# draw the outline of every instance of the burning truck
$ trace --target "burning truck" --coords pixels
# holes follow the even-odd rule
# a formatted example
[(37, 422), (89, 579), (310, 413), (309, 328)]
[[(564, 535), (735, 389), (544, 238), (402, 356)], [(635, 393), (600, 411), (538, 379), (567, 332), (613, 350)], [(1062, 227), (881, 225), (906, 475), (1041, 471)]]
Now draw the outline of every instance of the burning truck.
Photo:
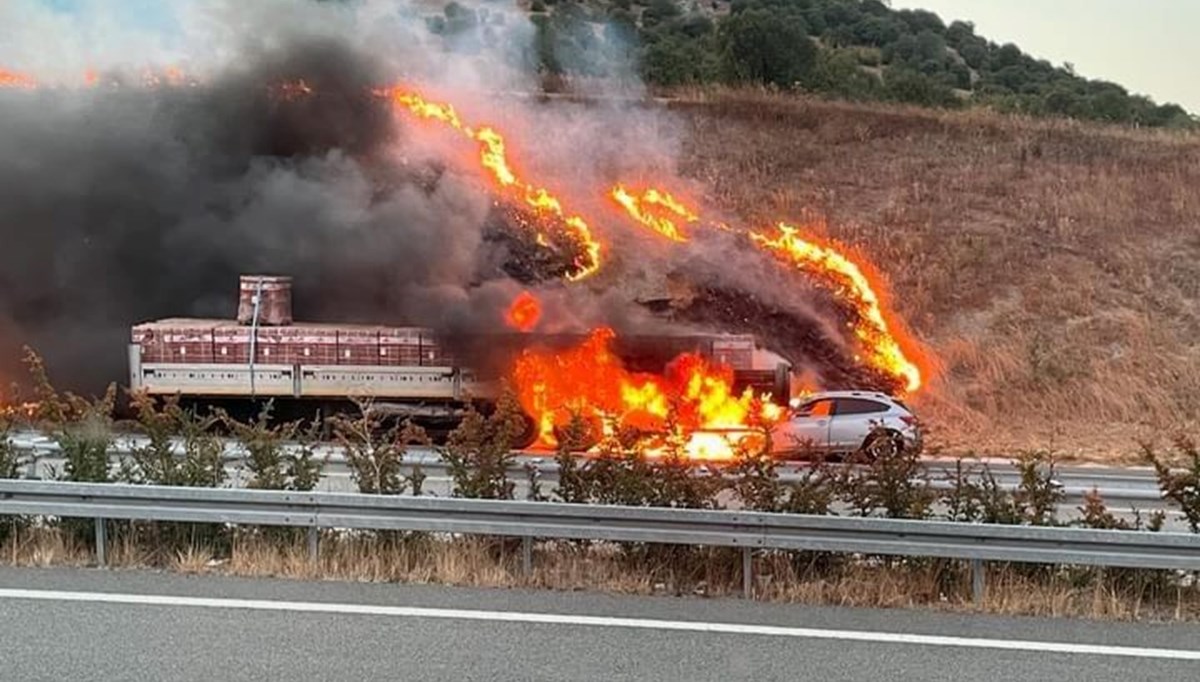
[[(618, 337), (607, 329), (585, 335), (511, 333), (507, 331), (447, 338), (430, 328), (300, 322), (293, 320), (291, 279), (287, 276), (241, 276), (236, 320), (171, 318), (134, 325), (129, 350), (130, 388), (158, 396), (178, 396), (187, 403), (236, 409), (269, 399), (288, 417), (345, 410), (356, 400), (369, 400), (372, 409), (440, 431), (455, 426), (472, 406), (487, 413), (507, 382), (517, 390), (528, 426), (518, 446), (552, 445), (564, 411), (580, 395), (578, 407), (592, 418), (608, 403), (623, 403), (615, 411), (660, 414), (665, 408), (661, 377), (686, 367), (686, 382), (702, 379), (708, 405), (715, 385), (725, 397), (717, 409), (727, 411), (742, 396), (764, 398), (781, 407), (790, 398), (790, 366), (781, 357), (760, 347), (754, 336), (727, 334), (658, 335)], [(619, 364), (622, 380), (614, 383), (612, 402), (596, 398), (578, 386), (566, 386), (557, 395), (549, 384), (574, 381), (596, 386), (609, 383), (595, 375)], [(700, 418), (694, 427), (701, 430), (710, 418)]]

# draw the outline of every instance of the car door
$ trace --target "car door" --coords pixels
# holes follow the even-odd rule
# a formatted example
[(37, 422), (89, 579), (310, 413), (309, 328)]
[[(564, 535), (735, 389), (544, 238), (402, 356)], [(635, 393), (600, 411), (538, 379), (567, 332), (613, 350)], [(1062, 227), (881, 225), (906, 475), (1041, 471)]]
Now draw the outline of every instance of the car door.
[(889, 407), (881, 402), (859, 398), (837, 398), (834, 402), (829, 433), (830, 449), (839, 452), (849, 452), (858, 450), (869, 435), (879, 424)]
[(820, 450), (828, 449), (829, 441), (830, 417), (833, 407), (833, 399), (818, 399), (802, 405), (774, 436), (776, 449), (790, 451), (803, 450), (810, 447)]

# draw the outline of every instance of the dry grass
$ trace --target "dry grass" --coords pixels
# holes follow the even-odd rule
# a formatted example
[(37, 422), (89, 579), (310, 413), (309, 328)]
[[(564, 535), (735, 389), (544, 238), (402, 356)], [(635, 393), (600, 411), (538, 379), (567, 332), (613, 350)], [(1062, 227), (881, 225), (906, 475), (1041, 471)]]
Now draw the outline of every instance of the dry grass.
[(1131, 453), (1140, 438), (1195, 428), (1200, 417), (1200, 264), (1200, 135), (1136, 130), (1065, 121), (1036, 121), (975, 110), (951, 112), (801, 99), (760, 92), (688, 91), (672, 105), (689, 127), (682, 172), (710, 188), (709, 200), (757, 223), (816, 216), (817, 229), (863, 252), (887, 276), (895, 309), (941, 361), (937, 378), (917, 403), (948, 447), (996, 452), (1051, 445), (1068, 456), (1105, 460)]
[[(647, 595), (737, 596), (741, 594), (740, 554), (735, 549), (707, 548), (622, 547), (610, 544), (536, 543), (532, 574), (521, 573), (521, 541), (490, 538), (442, 538), (421, 534), (323, 533), (318, 562), (311, 562), (303, 535), (246, 532), (235, 538), (231, 555), (220, 556), (207, 546), (190, 547), (167, 556), (119, 541), (110, 549), (109, 565), (122, 568), (161, 568), (191, 574), (214, 574), (311, 580), (419, 583), (493, 588), (530, 587), (556, 590), (585, 590)], [(920, 608), (971, 611), (979, 609), (971, 599), (969, 572), (963, 563), (941, 561), (907, 562), (761, 552), (754, 557), (755, 597), (761, 600), (803, 604), (857, 607)], [(1116, 578), (1095, 580), (1096, 573), (1069, 568), (1052, 573), (1030, 571), (1028, 567), (991, 566), (983, 611), (1002, 614), (1128, 620), (1140, 619), (1200, 621), (1200, 588), (1155, 587), (1155, 583), (1139, 586)], [(70, 541), (58, 529), (33, 527), (0, 546), (7, 563), (20, 566), (83, 566), (95, 564), (90, 548)]]
[[(1061, 570), (1053, 574), (1032, 576), (1029, 567), (991, 566), (988, 572), (982, 611), (996, 614), (1123, 620), (1200, 620), (1200, 593), (1196, 590), (1156, 589), (1152, 586), (1128, 586), (1115, 579), (1094, 579), (1096, 575), (1084, 569)], [(926, 562), (915, 566), (908, 563), (869, 565), (860, 562), (847, 565), (830, 577), (810, 576), (796, 572), (786, 559), (767, 559), (758, 570), (776, 570), (760, 579), (760, 598), (799, 603), (860, 607), (932, 607), (950, 610), (974, 610), (978, 608), (971, 597), (970, 574), (959, 562)]]

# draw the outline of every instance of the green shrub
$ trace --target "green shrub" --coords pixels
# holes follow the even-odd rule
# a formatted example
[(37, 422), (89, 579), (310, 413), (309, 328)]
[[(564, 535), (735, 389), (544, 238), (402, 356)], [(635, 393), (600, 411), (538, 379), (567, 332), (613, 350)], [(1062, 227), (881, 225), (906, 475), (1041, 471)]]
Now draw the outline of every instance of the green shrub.
[(1159, 487), (1164, 497), (1178, 507), (1187, 521), (1193, 533), (1200, 532), (1200, 451), (1192, 439), (1181, 436), (1175, 440), (1175, 459), (1181, 460), (1184, 466), (1178, 470), (1172, 468), (1170, 459), (1159, 454), (1148, 444), (1142, 444), (1143, 456), (1155, 469)]
[(802, 468), (796, 480), (785, 482), (779, 479), (779, 461), (769, 454), (769, 448), (760, 450), (740, 450), (734, 463), (725, 473), (730, 479), (729, 487), (743, 506), (757, 511), (802, 514), (829, 515), (837, 494), (837, 479), (824, 458), (814, 451), (803, 457), (809, 464)]
[[(144, 392), (131, 393), (131, 405), (136, 411), (136, 425), (147, 440), (146, 444), (133, 447), (127, 457), (123, 458), (116, 476), (118, 481), (135, 484), (218, 488), (226, 479), (223, 457), (224, 445), (212, 429), (218, 421), (218, 417), (201, 417), (196, 412), (183, 409), (176, 397), (159, 401)], [(194, 547), (227, 548), (231, 539), (230, 531), (222, 524), (206, 524), (163, 522), (109, 522), (110, 534), (114, 540), (129, 538), (133, 543), (150, 547), (157, 562), (163, 562)]]
[(218, 411), (219, 419), (247, 451), (246, 467), (252, 475), (246, 487), (259, 489), (305, 491), (314, 489), (319, 481), (325, 460), (316, 458), (315, 447), (318, 441), (321, 422), (319, 417), (306, 429), (299, 420), (274, 426), (271, 419), (274, 404), (267, 401), (253, 421), (243, 422), (233, 418), (224, 412)]
[(112, 415), (117, 396), (115, 384), (110, 385), (104, 395), (90, 400), (69, 392), (60, 394), (51, 383), (41, 358), (30, 349), (26, 348), (25, 362), (30, 371), (37, 406), (34, 416), (35, 420), (46, 429), (58, 445), (65, 461), (63, 470), (57, 473), (61, 479), (76, 482), (106, 482), (110, 480), (109, 457), (113, 439), (113, 422)]
[[(62, 470), (52, 472), (55, 478), (73, 482), (107, 482), (111, 480), (109, 459), (114, 437), (112, 416), (117, 396), (116, 384), (111, 384), (102, 396), (89, 399), (68, 392), (60, 394), (51, 384), (42, 359), (33, 350), (25, 348), (25, 362), (30, 372), (36, 406), (32, 419), (57, 443), (64, 461)], [(58, 522), (65, 532), (82, 542), (90, 542), (95, 530), (93, 521), (89, 519), (66, 518)]]
[(1051, 453), (1038, 451), (1021, 454), (1013, 463), (1019, 477), (1016, 487), (1010, 492), (998, 482), (988, 466), (966, 467), (962, 459), (956, 462), (955, 468), (945, 479), (949, 484), (949, 491), (942, 497), (947, 520), (974, 523), (1041, 525), (1047, 526), (1058, 525), (1057, 511), (1065, 496), (1055, 477), (1055, 464)]
[(967, 467), (961, 458), (956, 461), (954, 471), (948, 474), (946, 479), (950, 486), (942, 501), (946, 509), (946, 518), (951, 521), (971, 523), (1020, 524), (1022, 520), (1021, 512), (1011, 492), (1003, 488), (987, 466)]
[(15, 425), (15, 421), (10, 414), (0, 412), (0, 478), (17, 478), (20, 472), (20, 468), (23, 462), (19, 452), (11, 440), (10, 437)]
[[(23, 460), (20, 453), (10, 439), (11, 433), (16, 423), (14, 416), (10, 413), (0, 410), (0, 479), (11, 479), (19, 476)], [(7, 541), (15, 530), (25, 525), (25, 519), (14, 516), (9, 517), (0, 517), (0, 543)]]
[[(610, 434), (596, 446), (594, 455), (580, 461), (573, 457), (571, 447), (561, 447), (558, 457), (559, 477), (558, 497), (564, 501), (577, 503), (714, 509), (719, 507), (718, 494), (729, 486), (720, 471), (703, 463), (690, 459), (684, 451), (684, 440), (678, 435), (664, 437), (655, 443), (652, 456), (647, 454), (643, 439), (644, 435), (630, 431)], [(574, 427), (568, 426), (567, 432), (587, 426), (581, 421)], [(668, 433), (673, 431), (668, 416)]]
[(1014, 462), (1020, 477), (1013, 499), (1019, 511), (1021, 522), (1030, 525), (1038, 525), (1049, 526), (1058, 524), (1057, 509), (1066, 496), (1056, 478), (1055, 460), (1052, 453), (1045, 451), (1033, 451), (1021, 454)]
[(733, 465), (726, 472), (732, 480), (730, 487), (745, 508), (757, 511), (770, 512), (782, 511), (786, 497), (786, 486), (780, 481), (778, 469), (779, 462), (766, 451), (744, 450), (739, 453)]
[(588, 480), (575, 454), (580, 448), (593, 439), (590, 426), (585, 418), (578, 413), (573, 413), (569, 421), (558, 433), (559, 441), (555, 459), (557, 464), (559, 481), (555, 492), (561, 501), (571, 503), (587, 503), (589, 498)]
[[(219, 487), (226, 479), (223, 458), (224, 445), (211, 429), (219, 420), (215, 417), (200, 417), (196, 412), (182, 409), (177, 398), (169, 398), (159, 405), (153, 397), (143, 393), (136, 393), (131, 396), (132, 405), (137, 410), (137, 423), (148, 443), (132, 448), (129, 456), (122, 461), (117, 479), (128, 483), (174, 486)], [(173, 449), (177, 439), (182, 450), (177, 454)]]
[(458, 497), (482, 499), (512, 499), (516, 484), (508, 478), (508, 471), (515, 460), (513, 448), (528, 427), (527, 420), (514, 393), (506, 387), (491, 414), (486, 417), (471, 408), (461, 423), (450, 435), (441, 453), (448, 465), (453, 482), (453, 494)]
[(406, 476), (403, 470), (403, 460), (409, 445), (427, 445), (430, 441), (424, 430), (408, 421), (402, 424), (375, 411), (369, 401), (359, 401), (357, 405), (359, 414), (354, 418), (344, 415), (334, 415), (330, 420), (335, 440), (342, 446), (353, 477), (361, 492), (370, 494), (399, 495), (411, 488), (414, 494), (420, 494), (424, 475), (419, 469)]
[[(881, 513), (889, 518), (925, 519), (931, 515), (933, 504), (937, 498), (922, 462), (920, 449), (907, 447), (894, 447), (868, 458), (853, 458), (842, 466), (836, 478), (837, 496), (849, 505), (856, 515), (867, 516)], [(855, 464), (860, 459), (866, 459), (865, 463)]]
[(1165, 523), (1166, 516), (1162, 510), (1157, 510), (1151, 514), (1149, 518), (1144, 520), (1140, 512), (1134, 511), (1134, 517), (1132, 521), (1119, 518), (1110, 511), (1098, 490), (1094, 489), (1084, 494), (1083, 504), (1079, 507), (1080, 517), (1074, 524), (1082, 527), (1105, 530), (1134, 530), (1139, 531), (1146, 530), (1154, 532), (1161, 531)]

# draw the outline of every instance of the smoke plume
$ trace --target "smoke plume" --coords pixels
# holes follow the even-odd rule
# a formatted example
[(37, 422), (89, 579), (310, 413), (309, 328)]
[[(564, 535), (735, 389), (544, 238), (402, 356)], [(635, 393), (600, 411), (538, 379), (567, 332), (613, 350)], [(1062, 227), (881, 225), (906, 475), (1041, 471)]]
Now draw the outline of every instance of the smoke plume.
[[(406, 131), (374, 89), (395, 79), (394, 67), (345, 36), (302, 30), (309, 24), (297, 18), (291, 30), (252, 14), (227, 17), (226, 31), (244, 31), (246, 41), (227, 64), (211, 64), (203, 73), (145, 88), (136, 70), (102, 72), (99, 85), (0, 92), (0, 314), (0, 356), (4, 376), (16, 376), (20, 345), (29, 344), (46, 356), (49, 367), (69, 386), (91, 389), (121, 378), (130, 324), (171, 316), (232, 316), (239, 272), (287, 273), (295, 276), (297, 315), (302, 319), (443, 324), (444, 309), (466, 314), (475, 306), (496, 309), (504, 292), (516, 289), (478, 266), (493, 260), (479, 230), (490, 208), (487, 194), (468, 176), (449, 172), (429, 180), (423, 158), (406, 156)], [(285, 14), (329, 14), (327, 8), (292, 5)], [(12, 65), (22, 55), (4, 54), (0, 60)], [(29, 7), (26, 19), (45, 12)]]
[[(832, 364), (843, 350), (837, 330), (837, 315), (813, 306), (810, 293), (760, 255), (735, 253), (724, 238), (697, 241), (676, 251), (632, 227), (592, 221), (607, 247), (603, 272), (570, 288), (523, 262), (522, 245), (495, 228), (498, 207), (460, 148), (417, 131), (377, 89), (401, 81), (453, 99), (462, 114), (499, 123), (529, 177), (552, 178), (555, 193), (588, 219), (611, 212), (599, 190), (619, 178), (677, 179), (683, 127), (665, 112), (607, 104), (547, 105), (495, 93), (534, 90), (533, 27), (521, 13), (484, 5), (473, 24), (448, 36), (430, 32), (426, 6), (367, 1), (350, 3), (216, 0), (154, 4), (140, 24), (115, 15), (110, 3), (80, 2), (72, 14), (29, 0), (16, 0), (0, 7), (0, 23), (15, 37), (0, 44), (0, 66), (33, 74), (41, 87), (0, 93), (0, 378), (19, 377), (20, 346), (28, 344), (44, 355), (59, 384), (91, 392), (123, 378), (130, 325), (167, 317), (233, 317), (240, 273), (289, 274), (295, 279), (296, 319), (430, 326), (452, 332), (499, 325), (504, 308), (522, 288), (536, 287), (546, 309), (546, 331), (577, 331), (598, 322), (646, 332), (683, 327), (770, 332), (780, 314), (805, 334), (792, 356)], [(670, 317), (650, 314), (673, 272), (702, 283), (711, 303)], [(627, 65), (612, 74), (629, 82)], [(738, 306), (739, 295), (753, 299), (754, 306)]]

